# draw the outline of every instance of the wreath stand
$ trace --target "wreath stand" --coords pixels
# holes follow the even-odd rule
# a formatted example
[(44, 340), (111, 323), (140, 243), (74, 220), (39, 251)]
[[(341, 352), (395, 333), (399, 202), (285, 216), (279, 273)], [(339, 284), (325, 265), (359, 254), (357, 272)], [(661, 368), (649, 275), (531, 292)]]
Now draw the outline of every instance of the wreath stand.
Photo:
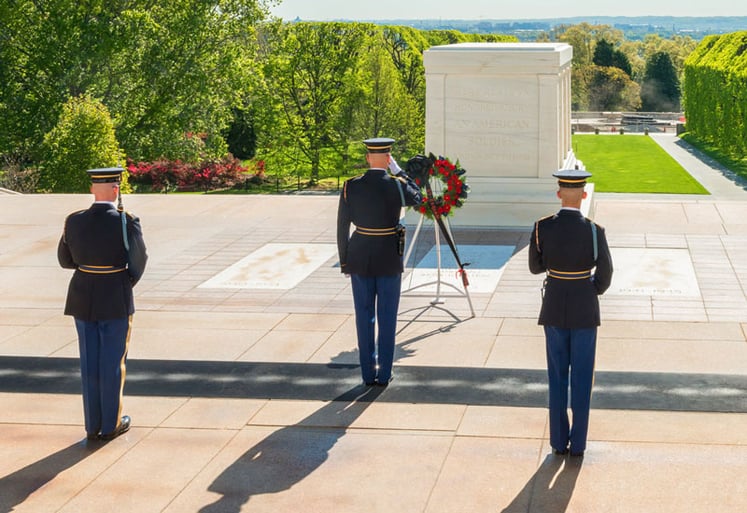
[[(413, 322), (426, 312), (432, 308), (438, 309), (447, 313), (458, 322), (462, 320), (448, 310), (440, 306), (445, 303), (442, 298), (466, 298), (468, 303), (471, 315), (469, 318), (474, 318), (475, 314), (467, 284), (463, 284), (463, 290), (449, 283), (442, 280), (441, 254), (441, 236), (437, 222), (433, 220), (437, 266), (437, 271), (436, 280), (416, 285), (401, 291), (402, 296), (407, 295), (410, 297), (432, 297), (432, 294), (425, 294), (421, 293), (409, 294), (419, 289), (433, 285), (436, 285), (436, 295), (424, 309), (409, 322)], [(422, 228), (424, 223), (425, 215), (421, 215), (404, 258), (404, 267), (407, 268), (407, 264)], [(447, 217), (443, 216), (440, 219), (446, 229), (447, 236), (454, 240)], [(442, 287), (446, 287), (452, 289), (452, 293), (447, 295), (442, 293)], [(415, 269), (413, 266), (413, 273)]]

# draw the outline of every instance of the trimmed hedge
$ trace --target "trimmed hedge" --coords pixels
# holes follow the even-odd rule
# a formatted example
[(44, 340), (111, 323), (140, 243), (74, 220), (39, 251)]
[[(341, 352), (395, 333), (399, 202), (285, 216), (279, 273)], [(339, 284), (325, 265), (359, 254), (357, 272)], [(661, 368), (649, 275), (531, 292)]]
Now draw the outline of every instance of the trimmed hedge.
[(747, 30), (723, 35), (714, 35), (705, 37), (684, 63), (683, 91), (687, 130), (697, 138), (711, 144), (726, 154), (736, 158), (744, 158), (747, 154)]

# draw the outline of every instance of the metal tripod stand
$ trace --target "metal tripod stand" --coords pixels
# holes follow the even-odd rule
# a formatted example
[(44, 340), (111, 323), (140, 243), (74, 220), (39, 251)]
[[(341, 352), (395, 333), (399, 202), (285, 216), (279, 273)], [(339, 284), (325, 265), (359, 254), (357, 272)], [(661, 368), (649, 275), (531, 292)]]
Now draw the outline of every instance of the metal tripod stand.
[[(437, 222), (433, 221), (436, 256), (437, 260), (436, 279), (425, 283), (415, 285), (402, 290), (400, 294), (412, 297), (432, 297), (432, 294), (417, 293), (418, 289), (421, 289), (435, 285), (436, 289), (435, 296), (430, 302), (429, 308), (436, 308), (446, 312), (454, 318), (459, 320), (454, 314), (443, 308), (437, 305), (445, 304), (442, 298), (466, 298), (470, 309), (471, 317), (475, 317), (475, 314), (468, 288), (468, 284), (465, 279), (461, 280), (463, 285), (461, 289), (451, 283), (447, 282), (442, 279), (441, 245), (441, 236)], [(406, 268), (421, 231), (424, 224), (425, 216), (421, 215), (410, 243), (404, 258), (404, 267)], [(445, 228), (446, 236), (454, 240), (448, 220), (445, 216), (440, 218)], [(443, 294), (443, 288), (451, 289), (451, 294)], [(457, 246), (452, 245), (454, 249)]]

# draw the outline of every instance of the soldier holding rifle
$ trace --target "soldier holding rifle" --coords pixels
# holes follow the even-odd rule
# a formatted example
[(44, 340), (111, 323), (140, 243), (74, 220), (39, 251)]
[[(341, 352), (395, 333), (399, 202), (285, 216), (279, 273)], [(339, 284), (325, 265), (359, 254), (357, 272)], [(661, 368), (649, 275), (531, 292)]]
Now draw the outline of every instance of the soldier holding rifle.
[[(69, 285), (64, 313), (74, 317), (79, 343), (85, 425), (88, 440), (111, 440), (128, 431), (131, 423), (130, 416), (121, 416), (121, 402), (126, 372), (125, 368), (132, 317), (134, 311), (133, 288), (144, 272), (147, 256), (139, 219), (123, 211), (121, 204), (120, 185), (122, 168), (106, 168), (88, 170), (92, 183), (90, 190), (96, 201), (87, 209), (72, 213), (66, 218), (63, 234), (58, 245), (58, 261), (63, 268), (75, 270)], [(119, 207), (114, 203), (119, 197)]]

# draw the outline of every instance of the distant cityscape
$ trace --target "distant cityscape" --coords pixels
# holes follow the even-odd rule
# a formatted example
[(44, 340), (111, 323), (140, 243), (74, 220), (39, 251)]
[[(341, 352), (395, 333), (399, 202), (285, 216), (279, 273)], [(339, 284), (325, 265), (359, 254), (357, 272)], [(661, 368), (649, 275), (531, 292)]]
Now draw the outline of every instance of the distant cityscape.
[(531, 19), (515, 20), (495, 19), (461, 20), (430, 19), (408, 20), (397, 19), (387, 20), (355, 20), (359, 21), (371, 21), (376, 24), (403, 25), (425, 30), (452, 29), (467, 33), (494, 33), (514, 35), (521, 41), (533, 41), (543, 33), (549, 33), (556, 27), (563, 25), (576, 25), (584, 22), (593, 25), (608, 25), (623, 32), (627, 40), (639, 40), (650, 34), (656, 34), (664, 38), (669, 38), (675, 35), (688, 36), (698, 41), (707, 35), (728, 33), (747, 30), (747, 17), (700, 17), (652, 16), (630, 17), (595, 16), (593, 17), (572, 17), (552, 19)]

